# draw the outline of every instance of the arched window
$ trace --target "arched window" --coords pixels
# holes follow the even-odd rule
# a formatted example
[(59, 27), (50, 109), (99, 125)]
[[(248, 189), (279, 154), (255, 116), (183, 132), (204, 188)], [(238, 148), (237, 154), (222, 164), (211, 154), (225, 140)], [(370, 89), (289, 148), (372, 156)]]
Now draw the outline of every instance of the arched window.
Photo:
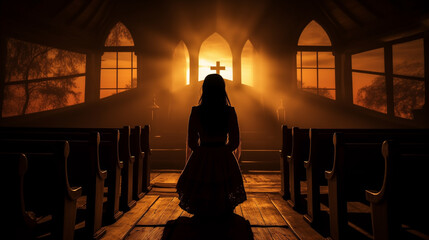
[(130, 32), (121, 22), (118, 22), (112, 29), (105, 42), (104, 53), (101, 59), (100, 93), (100, 98), (102, 98), (137, 87), (137, 59), (134, 48), (134, 42)]
[(85, 69), (86, 59), (84, 54), (23, 41), (15, 39), (8, 39), (7, 44), (6, 69), (2, 115), (4, 117), (20, 115), (55, 109), (83, 102), (85, 91)]
[(335, 99), (336, 94), (335, 81), (335, 59), (332, 52), (331, 42), (328, 36), (322, 27), (318, 23), (313, 20), (305, 27), (298, 41), (297, 56), (297, 85), (300, 89), (320, 95), (328, 98)]
[(241, 60), (242, 65), (241, 69), (242, 83), (250, 86), (254, 86), (254, 48), (252, 43), (248, 40), (245, 44), (242, 51)]
[(180, 41), (178, 45), (176, 47), (173, 56), (173, 62), (172, 67), (173, 65), (172, 74), (173, 72), (172, 81), (172, 90), (174, 91), (186, 85), (190, 85), (190, 58), (188, 49), (183, 41)]
[(202, 81), (209, 74), (218, 72), (226, 80), (232, 80), (233, 73), (232, 70), (232, 55), (231, 50), (226, 40), (219, 35), (218, 33), (214, 33), (209, 37), (205, 40), (201, 46), (199, 56), (199, 81)]

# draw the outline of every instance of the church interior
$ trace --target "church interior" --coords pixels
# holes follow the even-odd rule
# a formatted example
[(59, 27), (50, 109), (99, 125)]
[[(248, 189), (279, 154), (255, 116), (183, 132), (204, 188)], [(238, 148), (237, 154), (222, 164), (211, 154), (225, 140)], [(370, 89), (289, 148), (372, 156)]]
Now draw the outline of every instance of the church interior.
[[(15, 162), (2, 166), (3, 172), (20, 164), (20, 170), (2, 177), (3, 183), (11, 182), (10, 178), (21, 179), (10, 189), (12, 215), (7, 216), (15, 232), (16, 239), (319, 239), (429, 239), (429, 206), (421, 195), (429, 189), (424, 166), (429, 166), (429, 107), (429, 2), (425, 0), (180, 0), (142, 1), (136, 0), (0, 0), (0, 157), (3, 162)], [(175, 185), (191, 153), (187, 145), (188, 122), (192, 107), (199, 104), (204, 77), (213, 73), (220, 74), (225, 80), (228, 96), (237, 113), (240, 132), (240, 145), (235, 154), (242, 173), (248, 199), (234, 210), (234, 219), (227, 223), (213, 219), (203, 226), (195, 225), (191, 214), (179, 208)], [(58, 220), (56, 215), (50, 213), (54, 229), (43, 235), (43, 225), (30, 209), (37, 205), (25, 185), (33, 174), (45, 146), (54, 140), (67, 140), (65, 168), (72, 185), (83, 186), (82, 196), (73, 200), (72, 230), (64, 228), (66, 220)], [(75, 152), (81, 145), (82, 136), (92, 145), (92, 137), (101, 150), (96, 150), (98, 169), (108, 175), (93, 186), (73, 176)], [(407, 183), (414, 181), (401, 205), (396, 201), (376, 201), (370, 190), (384, 191), (390, 162), (404, 160), (397, 168), (422, 174), (403, 174), (400, 186), (408, 190)], [(118, 170), (101, 159), (107, 151), (112, 156), (115, 147), (102, 147), (116, 141), (116, 151), (120, 153), (126, 134), (131, 143), (136, 130), (141, 138), (141, 149), (134, 155), (133, 145), (128, 153), (130, 161), (123, 159)], [(367, 176), (379, 169), (381, 174), (369, 179), (357, 198), (351, 188), (363, 186), (348, 179), (347, 175), (362, 170)], [(312, 175), (321, 164), (308, 167), (311, 157), (321, 153), (317, 141), (330, 151), (328, 167)], [(398, 207), (411, 214), (412, 221), (403, 222), (408, 216), (400, 215), (398, 223), (385, 223), (377, 217)], [(374, 167), (353, 165), (352, 160), (366, 157), (372, 150), (376, 156)], [(378, 147), (365, 152), (370, 144)], [(407, 205), (418, 205), (411, 211)], [(82, 147), (90, 155), (90, 147)], [(417, 169), (411, 161), (419, 161)], [(385, 189), (396, 189), (389, 184)], [(21, 149), (16, 145), (29, 145)]]

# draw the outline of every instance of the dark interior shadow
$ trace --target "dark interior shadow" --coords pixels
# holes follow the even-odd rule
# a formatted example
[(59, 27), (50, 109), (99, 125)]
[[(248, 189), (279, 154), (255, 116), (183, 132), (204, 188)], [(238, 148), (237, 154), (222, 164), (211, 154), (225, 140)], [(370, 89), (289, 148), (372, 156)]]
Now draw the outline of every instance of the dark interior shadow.
[(218, 218), (202, 219), (194, 217), (190, 218), (188, 217), (180, 217), (174, 220), (168, 221), (163, 232), (162, 240), (180, 240), (185, 239), (189, 240), (204, 239), (225, 239), (248, 240), (254, 240), (253, 235), (249, 221), (238, 215), (234, 214), (228, 218)]

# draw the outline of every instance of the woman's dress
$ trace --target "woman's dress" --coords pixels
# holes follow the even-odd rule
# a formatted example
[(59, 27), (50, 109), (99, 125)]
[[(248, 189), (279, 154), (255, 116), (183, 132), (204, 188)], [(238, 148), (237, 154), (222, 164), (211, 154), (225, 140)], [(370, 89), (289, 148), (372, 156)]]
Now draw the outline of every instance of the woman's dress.
[(209, 108), (201, 106), (193, 107), (189, 121), (188, 134), (188, 145), (192, 149), (192, 153), (178, 181), (176, 186), (180, 201), (179, 206), (189, 213), (204, 216), (218, 216), (231, 213), (236, 206), (246, 200), (246, 194), (244, 189), (241, 171), (235, 157), (232, 152), (239, 146), (239, 132), (237, 118), (234, 107), (225, 106), (216, 108)]

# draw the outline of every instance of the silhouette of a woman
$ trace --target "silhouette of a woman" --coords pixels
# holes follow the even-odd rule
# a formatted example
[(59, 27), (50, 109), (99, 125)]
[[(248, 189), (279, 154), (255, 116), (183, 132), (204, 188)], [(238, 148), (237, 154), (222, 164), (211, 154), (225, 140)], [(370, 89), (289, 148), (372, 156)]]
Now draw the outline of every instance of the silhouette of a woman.
[(198, 106), (194, 106), (190, 116), (188, 130), (188, 144), (192, 151), (192, 153), (180, 177), (176, 186), (180, 201), (179, 206), (186, 211), (196, 216), (207, 217), (221, 217), (231, 215), (235, 207), (246, 200), (246, 195), (243, 184), (241, 172), (236, 159), (232, 152), (239, 146), (239, 130), (236, 112), (234, 108), (230, 106), (230, 102), (226, 92), (224, 79), (219, 74), (210, 74), (205, 79), (202, 88), (202, 94)]

